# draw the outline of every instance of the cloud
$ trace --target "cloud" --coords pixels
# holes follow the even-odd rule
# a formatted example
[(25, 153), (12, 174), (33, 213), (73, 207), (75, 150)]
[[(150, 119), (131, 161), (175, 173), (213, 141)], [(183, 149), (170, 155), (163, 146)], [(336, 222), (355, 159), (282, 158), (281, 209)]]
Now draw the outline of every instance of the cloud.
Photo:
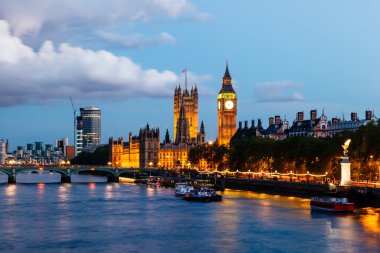
[[(29, 45), (39, 45), (46, 40), (51, 40), (56, 43), (68, 41), (71, 38), (81, 37), (86, 38), (93, 36), (95, 31), (101, 31), (108, 32), (116, 30), (122, 34), (126, 34), (133, 24), (155, 20), (176, 20), (180, 19), (203, 20), (208, 19), (211, 15), (199, 11), (196, 6), (186, 0), (116, 0), (112, 1), (96, 0), (67, 0), (63, 1), (59, 0), (2, 0), (0, 3), (0, 19), (7, 20), (11, 25), (13, 34), (18, 37), (22, 37)], [(159, 42), (162, 43), (162, 38), (169, 34), (162, 33)], [(135, 47), (134, 43), (131, 44)]]
[(272, 82), (268, 82), (256, 83), (254, 87), (254, 91), (258, 102), (283, 102), (304, 101), (305, 98), (300, 92), (296, 91), (291, 91), (297, 88), (303, 87), (303, 83), (298, 83), (291, 81), (276, 81)]
[[(172, 95), (175, 86), (179, 81), (179, 76), (171, 71), (159, 71), (155, 69), (144, 69), (127, 57), (119, 57), (105, 50), (95, 51), (73, 46), (63, 43), (56, 47), (51, 41), (44, 42), (40, 49), (36, 51), (26, 45), (18, 38), (10, 34), (9, 24), (5, 21), (0, 21), (0, 106), (8, 106), (35, 103), (46, 103), (52, 100), (65, 99), (69, 96), (73, 96), (77, 98), (120, 99), (132, 98), (140, 96), (155, 97), (167, 97)], [(204, 76), (193, 75), (195, 80), (203, 80)]]
[(103, 31), (96, 31), (93, 33), (100, 38), (106, 41), (111, 42), (114, 44), (118, 44), (124, 47), (133, 48), (143, 48), (148, 47), (154, 45), (168, 44), (172, 44), (176, 42), (176, 40), (170, 33), (163, 32), (157, 36), (147, 37), (141, 34), (121, 35), (114, 33)]

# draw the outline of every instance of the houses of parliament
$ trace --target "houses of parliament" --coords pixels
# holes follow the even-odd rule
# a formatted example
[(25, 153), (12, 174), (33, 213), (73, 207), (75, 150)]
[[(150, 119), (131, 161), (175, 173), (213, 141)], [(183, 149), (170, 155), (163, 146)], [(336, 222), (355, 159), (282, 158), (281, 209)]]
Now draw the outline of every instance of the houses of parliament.
[[(153, 167), (172, 168), (177, 167), (188, 168), (192, 165), (188, 162), (188, 152), (193, 147), (206, 144), (206, 138), (205, 129), (203, 121), (198, 126), (198, 90), (196, 85), (188, 90), (186, 77), (183, 91), (180, 84), (174, 91), (173, 135), (174, 139), (170, 138), (169, 130), (167, 129), (162, 144), (160, 141), (160, 128), (151, 128), (148, 124), (140, 130), (138, 135), (134, 135), (130, 132), (127, 142), (121, 137), (115, 140), (113, 137), (109, 138), (109, 159), (114, 167), (143, 168)], [(232, 86), (232, 81), (227, 63), (223, 79), (222, 86), (217, 98), (218, 128), (218, 145), (229, 145), (230, 140), (236, 131), (237, 99), (236, 94)]]

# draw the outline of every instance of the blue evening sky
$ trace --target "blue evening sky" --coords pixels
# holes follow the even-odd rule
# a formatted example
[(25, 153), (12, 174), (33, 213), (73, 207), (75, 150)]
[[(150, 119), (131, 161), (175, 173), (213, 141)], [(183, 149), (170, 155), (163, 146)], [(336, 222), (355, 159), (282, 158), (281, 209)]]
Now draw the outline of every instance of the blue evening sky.
[(216, 98), (219, 91), (227, 60), (238, 100), (238, 121), (262, 118), (265, 127), (268, 123), (268, 117), (278, 115), (292, 122), (298, 111), (304, 111), (308, 119), (310, 109), (317, 109), (320, 117), (323, 109), (328, 118), (337, 117), (349, 119), (351, 112), (357, 112), (362, 119), (366, 109), (374, 110), (376, 115), (380, 108), (380, 25), (380, 1), (323, 0), (319, 1), (290, 0), (240, 1), (213, 0), (117, 1), (69, 1), (65, 3), (55, 0), (48, 4), (39, 4), (43, 0), (21, 1), (30, 6), (15, 5), (12, 0), (4, 0), (0, 5), (0, 123), (0, 138), (9, 139), (12, 150), (17, 146), (36, 141), (52, 143), (58, 138), (69, 137), (69, 142), (73, 144), (73, 117), (69, 96), (72, 96), (76, 107), (96, 106), (102, 109), (102, 142), (106, 143), (109, 137), (127, 136), (131, 130), (135, 135), (148, 122), (151, 126), (160, 128), (162, 140), (167, 127), (173, 134), (173, 89), (180, 81), (183, 88), (184, 78), (180, 71), (187, 67), (189, 74), (189, 85), (196, 83), (199, 89), (199, 122), (204, 121), (208, 140), (215, 140), (217, 133), (217, 115)]

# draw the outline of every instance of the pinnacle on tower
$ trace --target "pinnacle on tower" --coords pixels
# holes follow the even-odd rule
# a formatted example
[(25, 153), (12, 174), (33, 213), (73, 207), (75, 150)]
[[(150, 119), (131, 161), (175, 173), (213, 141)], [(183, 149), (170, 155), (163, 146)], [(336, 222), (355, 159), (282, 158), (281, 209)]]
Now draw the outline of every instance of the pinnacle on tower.
[(228, 62), (226, 62), (226, 70), (225, 71), (224, 78), (230, 78), (231, 80), (230, 72), (229, 74)]
[(171, 142), (170, 139), (168, 128), (166, 131), (164, 143), (167, 144), (169, 144)]
[(202, 120), (200, 130), (201, 135), (202, 134), (206, 133), (205, 132), (204, 128), (204, 124)]

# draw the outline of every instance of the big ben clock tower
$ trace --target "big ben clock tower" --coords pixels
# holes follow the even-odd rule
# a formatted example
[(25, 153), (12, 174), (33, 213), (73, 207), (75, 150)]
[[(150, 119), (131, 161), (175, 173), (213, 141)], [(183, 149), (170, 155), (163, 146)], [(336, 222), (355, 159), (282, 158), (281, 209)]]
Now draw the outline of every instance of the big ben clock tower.
[(222, 87), (219, 93), (217, 102), (218, 116), (218, 145), (229, 145), (231, 138), (235, 134), (236, 130), (237, 101), (236, 94), (232, 86), (231, 78), (227, 63), (225, 73), (223, 79)]

